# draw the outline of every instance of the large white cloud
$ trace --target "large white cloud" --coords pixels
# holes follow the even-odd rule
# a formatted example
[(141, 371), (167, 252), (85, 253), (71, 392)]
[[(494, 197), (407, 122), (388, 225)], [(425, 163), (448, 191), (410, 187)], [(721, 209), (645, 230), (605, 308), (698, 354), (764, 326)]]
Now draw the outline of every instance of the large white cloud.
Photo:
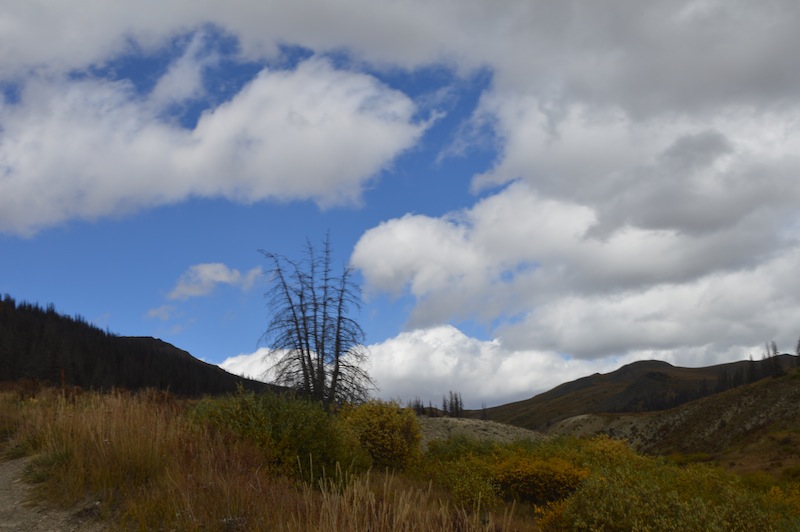
[(179, 201), (192, 196), (221, 196), (246, 203), (264, 199), (313, 199), (323, 206), (358, 202), (362, 186), (388, 165), (400, 153), (414, 144), (425, 127), (412, 121), (416, 106), (407, 98), (367, 75), (337, 70), (325, 59), (312, 58), (287, 71), (265, 69), (229, 101), (204, 113), (194, 129), (186, 129), (162, 116), (164, 106), (199, 90), (195, 65), (192, 59), (167, 72), (149, 98), (139, 96), (128, 82), (95, 78), (75, 79), (59, 76), (35, 76), (25, 81), (18, 102), (2, 104), (0, 119), (0, 231), (26, 233), (73, 218), (92, 219), (143, 207)]
[[(451, 391), (460, 393), (467, 408), (478, 409), (484, 406), (494, 406), (528, 398), (560, 384), (598, 372), (606, 373), (639, 358), (655, 358), (675, 362), (669, 353), (653, 351), (643, 352), (602, 360), (585, 360), (575, 359), (551, 350), (515, 350), (507, 348), (499, 341), (481, 341), (467, 336), (455, 327), (445, 325), (429, 328), (412, 330), (368, 347), (370, 354), (367, 368), (378, 389), (373, 394), (386, 400), (410, 401), (418, 398), (424, 402), (440, 407), (442, 398)], [(219, 365), (229, 372), (260, 380), (270, 381), (268, 348), (261, 348), (255, 352), (240, 354), (228, 358)]]
[(800, 59), (785, 51), (795, 49), (800, 38), (795, 27), (800, 8), (793, 0), (779, 0), (763, 3), (722, 0), (652, 0), (637, 3), (636, 9), (618, 0), (583, 2), (555, 0), (508, 1), (488, 3), (477, 0), (408, 0), (388, 4), (362, 0), (345, 0), (333, 3), (322, 0), (280, 1), (233, 0), (223, 3), (207, 0), (176, 0), (167, 4), (154, 0), (133, 3), (86, 0), (64, 4), (33, 0), (4, 5), (0, 14), (0, 72), (21, 72), (33, 67), (76, 68), (106, 61), (109, 55), (133, 45), (154, 48), (173, 35), (210, 22), (237, 36), (247, 54), (275, 53), (278, 43), (294, 43), (317, 49), (345, 49), (369, 61), (408, 66), (444, 61), (463, 66), (489, 66), (498, 74), (498, 85), (530, 88), (557, 103), (561, 98), (577, 98), (600, 104), (623, 102), (627, 110), (641, 114), (667, 108), (690, 110), (737, 101), (791, 101), (797, 93)]
[[(495, 326), (494, 332), (507, 348), (517, 350), (552, 350), (583, 358), (608, 357), (655, 349), (680, 355), (702, 345), (706, 351), (692, 351), (696, 363), (720, 361), (720, 352), (730, 356), (742, 354), (736, 347), (757, 345), (765, 339), (777, 338), (783, 346), (793, 345), (800, 304), (794, 272), (800, 267), (800, 249), (790, 227), (798, 225), (797, 213), (750, 218), (745, 214), (731, 226), (711, 232), (687, 233), (626, 226), (601, 240), (590, 235), (597, 222), (594, 211), (584, 205), (542, 198), (528, 184), (516, 183), (478, 203), (475, 207), (441, 219), (417, 215), (388, 221), (364, 234), (352, 254), (352, 263), (363, 271), (368, 290), (398, 293), (407, 288), (417, 299), (408, 325), (420, 327), (473, 318)], [(682, 356), (681, 363), (692, 366), (692, 360)]]
[(467, 408), (478, 409), (483, 404), (491, 406), (528, 398), (564, 382), (576, 379), (600, 371), (610, 371), (623, 362), (622, 359), (601, 362), (577, 361), (553, 351), (532, 349), (516, 350), (508, 349), (499, 341), (481, 341), (467, 336), (454, 327), (446, 325), (412, 330), (370, 347), (370, 372), (379, 388), (379, 396), (407, 401), (418, 397), (426, 403), (430, 401), (436, 406), (440, 406), (442, 396), (451, 391), (460, 392)]
[[(407, 288), (417, 299), (408, 326), (427, 327), (472, 317), (486, 321), (506, 348), (555, 350), (586, 359), (649, 352), (675, 355), (685, 364), (711, 362), (734, 356), (772, 336), (791, 346), (800, 296), (780, 288), (794, 283), (773, 273), (797, 262), (800, 188), (798, 78), (781, 72), (792, 60), (772, 53), (794, 38), (788, 18), (798, 7), (778, 1), (768, 11), (751, 5), (716, 2), (646, 2), (633, 11), (613, 2), (582, 4), (540, 2), (518, 6), (518, 20), (500, 42), (510, 51), (504, 56), (490, 50), (480, 55), (493, 67), (494, 86), (483, 94), (473, 118), (474, 128), (490, 127), (497, 137), (499, 153), (493, 165), (473, 178), (473, 191), (484, 192), (494, 185), (506, 186), (466, 208), (440, 218), (416, 215), (387, 221), (363, 234), (352, 255), (353, 264), (363, 271), (369, 290), (397, 293)], [(769, 307), (769, 311), (755, 316), (747, 307)], [(739, 38), (743, 34), (759, 35), (756, 43)]]
[[(369, 76), (337, 69), (316, 58), (291, 71), (265, 70), (227, 103), (209, 110), (191, 131), (163, 119), (163, 108), (202, 94), (202, 70), (216, 59), (189, 48), (145, 98), (125, 83), (69, 74), (107, 63), (127, 49), (154, 50), (209, 23), (237, 40), (242, 58), (277, 57), (281, 44), (300, 45), (317, 52), (345, 51), (356, 66), (367, 61), (373, 70), (445, 64), (460, 72), (486, 68), (493, 78), (473, 117), (473, 127), (489, 126), (499, 153), (490, 168), (476, 170), (472, 188), (485, 194), (491, 185), (506, 185), (467, 208), (440, 218), (418, 214), (387, 221), (363, 235), (352, 257), (372, 290), (409, 291), (418, 299), (409, 325), (425, 329), (472, 316), (494, 324), (500, 346), (493, 356), (527, 368), (516, 353), (561, 351), (586, 359), (623, 354), (710, 362), (746, 353), (747, 346), (774, 337), (784, 346), (795, 334), (800, 297), (797, 285), (800, 171), (800, 56), (790, 52), (800, 46), (800, 4), (794, 1), (652, 0), (642, 2), (537, 0), (410, 0), (388, 4), (370, 0), (234, 1), (115, 2), (87, 0), (65, 4), (33, 0), (0, 7), (0, 79), (20, 88), (20, 101), (4, 101), (0, 115), (0, 230), (25, 233), (72, 218), (92, 218), (200, 195), (242, 200), (310, 198), (324, 205), (356, 201), (364, 183), (417, 141), (425, 126), (414, 122), (414, 103)], [(439, 335), (442, 345), (463, 345), (457, 335)]]
[(245, 353), (229, 357), (219, 364), (220, 367), (233, 374), (256, 380), (260, 380), (266, 382), (270, 382), (271, 378), (269, 371), (271, 364), (267, 358), (270, 352), (269, 348), (263, 347), (252, 353)]

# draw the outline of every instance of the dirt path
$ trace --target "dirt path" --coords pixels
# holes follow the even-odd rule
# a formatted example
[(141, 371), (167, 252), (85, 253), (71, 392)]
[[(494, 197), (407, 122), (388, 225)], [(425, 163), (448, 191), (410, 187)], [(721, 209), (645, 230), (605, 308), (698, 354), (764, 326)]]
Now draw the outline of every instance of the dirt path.
[(5, 532), (15, 531), (24, 532), (30, 531), (35, 532), (94, 532), (107, 529), (93, 522), (87, 517), (82, 517), (81, 512), (73, 513), (41, 505), (32, 505), (29, 501), (29, 493), (32, 487), (22, 480), (26, 459), (22, 458), (8, 461), (0, 462), (0, 531)]

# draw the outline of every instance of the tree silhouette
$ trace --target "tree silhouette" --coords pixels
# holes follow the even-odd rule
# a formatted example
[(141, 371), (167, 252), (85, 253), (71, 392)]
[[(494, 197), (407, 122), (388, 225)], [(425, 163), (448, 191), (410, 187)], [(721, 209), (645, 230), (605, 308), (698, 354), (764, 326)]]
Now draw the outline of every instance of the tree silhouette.
[(178, 348), (153, 338), (117, 336), (88, 323), (86, 319), (77, 315), (73, 317), (59, 314), (52, 303), (44, 307), (23, 301), (18, 303), (7, 293), (0, 302), (0, 381), (28, 381), (51, 385), (74, 386), (97, 390), (107, 390), (120, 387), (132, 390), (149, 387), (164, 389), (183, 395), (199, 395), (234, 392), (239, 384), (248, 390), (261, 391), (268, 389), (267, 385), (232, 375), (218, 367), (198, 360)]
[(304, 257), (298, 262), (274, 253), (261, 250), (271, 264), (271, 285), (267, 295), (271, 317), (262, 339), (270, 349), (267, 357), (274, 362), (271, 369), (276, 382), (291, 387), (324, 404), (326, 408), (344, 402), (360, 402), (366, 400), (374, 384), (363, 367), (369, 355), (364, 342), (364, 333), (358, 322), (349, 317), (350, 312), (360, 308), (360, 289), (353, 279), (353, 270), (346, 265), (338, 276), (333, 274), (331, 241), (326, 237), (321, 253), (307, 240)]

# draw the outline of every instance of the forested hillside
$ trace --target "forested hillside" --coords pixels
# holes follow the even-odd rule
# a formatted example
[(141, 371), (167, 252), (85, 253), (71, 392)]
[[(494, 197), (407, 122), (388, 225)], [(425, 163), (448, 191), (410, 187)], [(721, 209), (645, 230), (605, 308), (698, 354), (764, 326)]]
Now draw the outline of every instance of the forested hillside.
[(24, 302), (18, 303), (8, 294), (0, 302), (0, 382), (27, 379), (55, 385), (72, 385), (90, 389), (106, 389), (120, 387), (134, 390), (149, 387), (169, 390), (175, 393), (193, 395), (222, 393), (234, 391), (238, 383), (251, 390), (262, 390), (268, 385), (229, 374), (218, 367), (201, 361), (168, 343), (153, 338), (135, 337), (121, 337), (95, 327), (79, 316), (71, 317), (58, 314), (52, 304), (46, 308)]

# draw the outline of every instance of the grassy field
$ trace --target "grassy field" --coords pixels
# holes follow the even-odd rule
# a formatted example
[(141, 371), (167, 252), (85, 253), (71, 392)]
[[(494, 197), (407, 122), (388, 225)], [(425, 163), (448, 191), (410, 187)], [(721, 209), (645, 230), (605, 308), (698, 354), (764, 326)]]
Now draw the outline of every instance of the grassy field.
[(429, 427), (424, 448), (420, 424), (410, 411), (391, 403), (373, 402), (332, 415), (304, 400), (246, 394), (195, 401), (179, 400), (161, 392), (99, 394), (49, 388), (31, 394), (18, 387), (0, 392), (0, 437), (5, 458), (29, 456), (28, 479), (36, 484), (36, 497), (67, 508), (91, 508), (95, 518), (111, 528), (179, 530), (568, 530), (573, 529), (618, 530), (792, 530), (800, 526), (800, 489), (796, 483), (762, 475), (738, 476), (688, 457), (665, 459), (638, 455), (622, 442), (600, 437), (582, 439), (530, 437), (513, 441), (495, 441), (446, 430), (437, 438)]

